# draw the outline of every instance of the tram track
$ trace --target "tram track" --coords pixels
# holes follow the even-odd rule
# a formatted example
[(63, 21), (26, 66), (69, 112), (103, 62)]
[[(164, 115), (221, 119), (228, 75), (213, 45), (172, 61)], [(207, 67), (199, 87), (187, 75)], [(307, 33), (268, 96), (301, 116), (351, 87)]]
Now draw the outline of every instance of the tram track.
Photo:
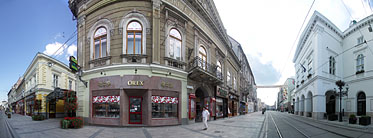
[[(304, 137), (309, 138), (311, 137), (309, 136), (302, 131), (298, 128), (293, 125), (287, 121), (285, 120), (280, 120), (285, 124), (286, 124), (291, 127), (295, 129), (298, 133)], [(280, 138), (284, 138), (284, 136), (277, 124), (278, 122), (276, 123), (275, 119), (273, 118), (272, 113), (267, 113), (270, 115), (271, 119), (273, 122), (276, 128), (277, 133), (279, 137)]]
[[(305, 121), (303, 121), (299, 119), (291, 118), (291, 120), (294, 120), (303, 124), (305, 124), (312, 127), (328, 132), (339, 136), (349, 138), (353, 138), (353, 137), (346, 135), (345, 135), (332, 131), (318, 126)], [(281, 116), (282, 119), (288, 121), (290, 123), (288, 120), (289, 120), (289, 117), (285, 115), (279, 115), (277, 116)], [(344, 128), (339, 128), (342, 129)], [(347, 130), (349, 129), (344, 129)], [(349, 131), (351, 131), (350, 129)]]

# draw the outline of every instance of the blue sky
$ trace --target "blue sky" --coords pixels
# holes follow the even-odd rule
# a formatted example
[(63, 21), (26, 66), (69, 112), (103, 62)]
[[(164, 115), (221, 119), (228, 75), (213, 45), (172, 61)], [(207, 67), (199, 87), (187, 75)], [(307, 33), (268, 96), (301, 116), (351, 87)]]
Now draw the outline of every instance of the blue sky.
[[(7, 94), (13, 84), (17, 81), (19, 77), (23, 75), (26, 69), (33, 59), (37, 52), (53, 53), (54, 47), (57, 47), (66, 41), (76, 29), (76, 20), (73, 20), (73, 16), (68, 7), (68, 0), (2, 0), (0, 6), (0, 26), (2, 27), (0, 32), (0, 46), (2, 49), (0, 53), (1, 66), (0, 71), (0, 100), (7, 99)], [(68, 50), (66, 49), (63, 53), (58, 56), (51, 56), (67, 64), (66, 56), (68, 56)], [(71, 44), (71, 42), (76, 49), (76, 36), (66, 44)], [(76, 52), (76, 50), (69, 49), (70, 52)], [(48, 50), (46, 52), (46, 47), (49, 43)]]

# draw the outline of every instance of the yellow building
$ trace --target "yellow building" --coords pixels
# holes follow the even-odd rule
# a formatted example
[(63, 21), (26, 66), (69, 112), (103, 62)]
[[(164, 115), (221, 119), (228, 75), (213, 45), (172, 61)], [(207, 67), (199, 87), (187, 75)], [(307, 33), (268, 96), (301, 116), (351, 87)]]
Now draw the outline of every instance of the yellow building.
[[(27, 115), (31, 115), (40, 113), (41, 114), (48, 118), (62, 117), (64, 112), (63, 107), (63, 100), (47, 101), (47, 95), (54, 91), (57, 88), (66, 89), (75, 91), (75, 74), (71, 73), (69, 67), (63, 63), (49, 56), (42, 53), (37, 53), (29, 66), (24, 74), (25, 91), (24, 94), (24, 102), (25, 106), (24, 109)], [(35, 100), (41, 100), (41, 109), (39, 110), (34, 109)]]

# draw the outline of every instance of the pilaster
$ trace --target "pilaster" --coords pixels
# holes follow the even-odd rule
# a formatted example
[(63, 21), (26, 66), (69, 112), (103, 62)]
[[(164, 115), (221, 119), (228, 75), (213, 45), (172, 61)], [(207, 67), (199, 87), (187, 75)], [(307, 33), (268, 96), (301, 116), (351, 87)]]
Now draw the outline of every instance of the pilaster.
[(160, 10), (161, 0), (152, 0), (153, 5), (152, 16), (152, 63), (160, 64)]

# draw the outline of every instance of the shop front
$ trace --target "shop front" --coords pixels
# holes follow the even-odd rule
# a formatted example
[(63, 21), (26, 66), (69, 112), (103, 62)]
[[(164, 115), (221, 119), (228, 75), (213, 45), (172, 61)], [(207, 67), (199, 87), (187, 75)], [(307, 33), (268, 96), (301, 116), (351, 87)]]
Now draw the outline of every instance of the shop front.
[(228, 92), (224, 89), (219, 86), (217, 86), (216, 89), (216, 119), (227, 117), (228, 117)]
[(237, 116), (239, 104), (238, 94), (237, 96), (235, 93), (229, 92), (228, 105), (229, 107), (228, 112), (228, 116)]
[(65, 89), (55, 88), (53, 92), (49, 93), (46, 97), (47, 113), (47, 118), (60, 118), (65, 116), (64, 113), (64, 99), (63, 101), (64, 96), (64, 92), (65, 92), (69, 91)]
[(23, 100), (19, 100), (17, 103), (17, 108), (16, 113), (23, 115), (24, 115), (24, 100), (22, 99)]
[(26, 102), (26, 115), (31, 116), (32, 116), (34, 111), (34, 106), (35, 96), (36, 95), (32, 94), (30, 95), (25, 98)]
[(126, 75), (124, 76), (113, 76), (90, 79), (90, 112), (89, 123), (92, 124), (106, 125), (121, 126), (151, 126), (174, 125), (181, 124), (181, 105), (178, 103), (181, 95), (181, 81), (169, 78), (153, 76), (151, 77), (143, 75)]

